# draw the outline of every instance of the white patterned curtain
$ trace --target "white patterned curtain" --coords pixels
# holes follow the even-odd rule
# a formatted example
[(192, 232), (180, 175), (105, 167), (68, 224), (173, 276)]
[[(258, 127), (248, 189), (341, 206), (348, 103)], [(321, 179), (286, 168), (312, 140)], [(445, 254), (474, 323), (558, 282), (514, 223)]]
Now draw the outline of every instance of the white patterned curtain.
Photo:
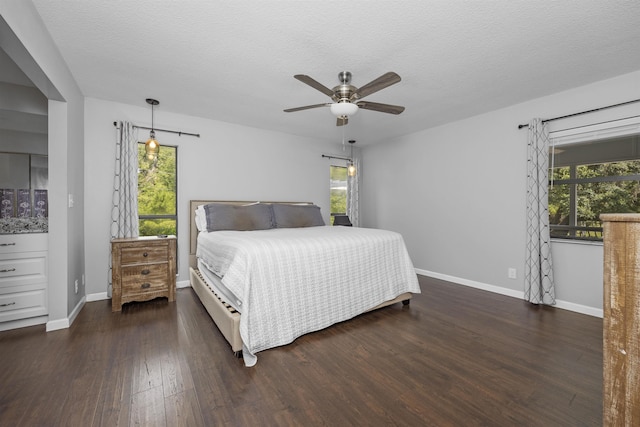
[(359, 188), (360, 176), (362, 172), (361, 167), (362, 161), (361, 163), (360, 157), (357, 151), (354, 151), (353, 159), (354, 165), (356, 169), (356, 173), (354, 177), (349, 176), (347, 182), (347, 214), (353, 226), (355, 227), (359, 226)]
[(551, 305), (555, 304), (555, 293), (553, 276), (548, 204), (549, 144), (549, 134), (546, 124), (540, 119), (534, 119), (529, 123), (528, 140), (527, 179), (527, 218), (526, 222), (527, 232), (524, 299), (535, 304), (542, 304)]
[[(133, 126), (130, 122), (118, 122), (116, 130), (116, 142), (115, 163), (114, 184), (110, 234), (111, 238), (134, 237), (139, 237), (138, 210), (137, 198), (138, 188), (138, 146), (137, 137), (134, 133)], [(111, 279), (111, 251), (109, 250), (110, 258), (108, 284), (108, 294), (110, 297), (112, 288)]]

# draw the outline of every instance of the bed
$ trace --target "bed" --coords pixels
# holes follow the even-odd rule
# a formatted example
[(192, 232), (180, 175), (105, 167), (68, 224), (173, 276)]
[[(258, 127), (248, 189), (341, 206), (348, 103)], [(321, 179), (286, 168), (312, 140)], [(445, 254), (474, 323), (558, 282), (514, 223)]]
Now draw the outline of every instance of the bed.
[(237, 356), (243, 356), (246, 367), (256, 365), (258, 352), (290, 343), (300, 336), (352, 318), (365, 312), (400, 302), (407, 304), (414, 293), (420, 293), (417, 277), (401, 235), (393, 232), (355, 227), (325, 226), (319, 208), (311, 203), (264, 202), (191, 200), (189, 208), (191, 214), (190, 239), (190, 284), (209, 314)]

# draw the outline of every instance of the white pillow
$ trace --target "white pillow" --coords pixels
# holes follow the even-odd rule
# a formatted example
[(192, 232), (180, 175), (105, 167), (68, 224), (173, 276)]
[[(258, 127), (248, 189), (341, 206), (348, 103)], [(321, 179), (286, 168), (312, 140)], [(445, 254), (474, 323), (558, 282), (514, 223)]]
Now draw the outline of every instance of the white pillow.
[(204, 209), (204, 205), (199, 205), (195, 211), (195, 223), (197, 228), (199, 232), (207, 232), (207, 226), (206, 213)]

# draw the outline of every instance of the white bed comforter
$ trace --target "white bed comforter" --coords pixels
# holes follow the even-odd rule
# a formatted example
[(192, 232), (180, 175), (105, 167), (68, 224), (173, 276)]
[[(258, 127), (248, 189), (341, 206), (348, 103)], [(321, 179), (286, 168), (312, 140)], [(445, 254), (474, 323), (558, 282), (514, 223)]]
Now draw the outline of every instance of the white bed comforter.
[(390, 231), (362, 228), (322, 226), (317, 227), (248, 231), (221, 231), (198, 234), (197, 256), (221, 278), (224, 285), (237, 297), (241, 313), (240, 332), (244, 345), (243, 352), (245, 364), (252, 367), (257, 361), (255, 354), (259, 351), (289, 343), (302, 335), (354, 317), (405, 292), (420, 293), (417, 277), (401, 235)]

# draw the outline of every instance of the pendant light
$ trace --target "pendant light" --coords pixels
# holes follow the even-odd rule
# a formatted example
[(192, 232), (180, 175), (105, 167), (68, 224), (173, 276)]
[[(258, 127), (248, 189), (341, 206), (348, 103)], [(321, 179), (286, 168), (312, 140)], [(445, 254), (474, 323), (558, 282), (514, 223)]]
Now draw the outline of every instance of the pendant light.
[(159, 101), (149, 98), (145, 101), (151, 105), (152, 111), (152, 122), (150, 134), (149, 138), (145, 144), (145, 152), (148, 160), (153, 160), (157, 158), (159, 151), (160, 146), (155, 136), (154, 125), (154, 114), (153, 116), (154, 106), (159, 105)]
[(357, 141), (353, 140), (348, 141), (351, 147), (351, 151), (350, 160), (347, 170), (348, 174), (348, 176), (353, 177), (356, 175), (356, 168), (353, 162), (353, 145)]

